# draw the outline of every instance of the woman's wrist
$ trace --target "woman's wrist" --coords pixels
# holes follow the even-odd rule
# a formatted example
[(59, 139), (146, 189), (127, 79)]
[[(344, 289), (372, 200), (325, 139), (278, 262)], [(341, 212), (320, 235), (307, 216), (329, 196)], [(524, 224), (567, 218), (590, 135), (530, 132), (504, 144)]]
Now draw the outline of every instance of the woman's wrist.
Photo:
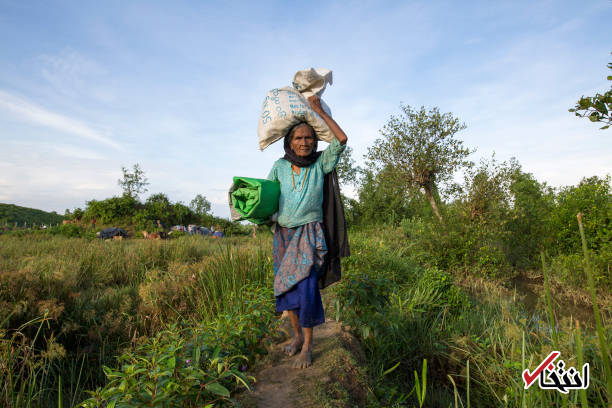
[(323, 109), (319, 108), (320, 109), (314, 109), (312, 110), (320, 116), (325, 116), (323, 115), (327, 116), (327, 114)]

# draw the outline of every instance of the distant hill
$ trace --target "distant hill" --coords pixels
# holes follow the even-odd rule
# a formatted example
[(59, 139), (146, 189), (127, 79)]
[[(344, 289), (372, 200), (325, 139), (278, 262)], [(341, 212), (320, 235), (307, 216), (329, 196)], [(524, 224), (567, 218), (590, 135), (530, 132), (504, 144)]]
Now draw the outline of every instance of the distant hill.
[(19, 226), (23, 226), (24, 222), (28, 225), (37, 224), (56, 224), (61, 223), (64, 217), (54, 212), (47, 212), (37, 209), (28, 208), (10, 204), (6, 204), (0, 203), (0, 225), (11, 224), (17, 222)]

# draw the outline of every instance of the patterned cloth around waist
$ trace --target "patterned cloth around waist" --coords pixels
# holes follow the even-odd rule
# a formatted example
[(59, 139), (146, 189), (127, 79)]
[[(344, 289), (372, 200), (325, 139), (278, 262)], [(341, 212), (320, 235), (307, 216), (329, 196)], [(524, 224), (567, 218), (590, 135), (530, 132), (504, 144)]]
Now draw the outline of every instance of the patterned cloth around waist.
[(274, 295), (278, 296), (288, 291), (299, 282), (310, 275), (312, 269), (314, 265), (317, 271), (323, 271), (324, 258), (327, 251), (323, 227), (321, 221), (316, 221), (293, 228), (285, 228), (277, 224), (274, 236), (273, 256), (274, 260)]

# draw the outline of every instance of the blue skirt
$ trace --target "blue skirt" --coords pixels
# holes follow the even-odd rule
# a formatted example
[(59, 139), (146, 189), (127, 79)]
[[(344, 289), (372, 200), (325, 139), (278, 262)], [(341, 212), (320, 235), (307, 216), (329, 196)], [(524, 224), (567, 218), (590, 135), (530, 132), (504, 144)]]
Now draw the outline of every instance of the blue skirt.
[(277, 226), (274, 236), (274, 259), (275, 281), (276, 309), (279, 313), (286, 310), (294, 311), (298, 315), (300, 327), (310, 328), (325, 322), (324, 312), (318, 284), (318, 273), (322, 269), (324, 256), (327, 251), (323, 234), (322, 226), (319, 221), (293, 228), (288, 228)]
[(325, 322), (324, 310), (318, 285), (318, 279), (317, 272), (314, 267), (309, 277), (301, 281), (293, 288), (282, 295), (276, 297), (276, 310), (280, 312), (288, 310), (294, 311), (298, 316), (300, 326), (307, 328), (313, 327), (321, 324)]

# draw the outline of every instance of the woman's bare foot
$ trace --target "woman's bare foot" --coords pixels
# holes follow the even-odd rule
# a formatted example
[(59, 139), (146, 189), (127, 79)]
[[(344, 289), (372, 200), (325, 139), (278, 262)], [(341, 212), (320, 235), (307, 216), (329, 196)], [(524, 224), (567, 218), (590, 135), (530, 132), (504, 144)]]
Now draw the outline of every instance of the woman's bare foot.
[(306, 368), (312, 365), (312, 353), (311, 349), (303, 349), (300, 353), (296, 358), (293, 364), (293, 368), (297, 368), (301, 369)]
[(302, 346), (304, 342), (304, 340), (303, 336), (296, 336), (292, 342), (288, 345), (286, 345), (283, 349), (284, 353), (288, 355), (288, 356), (292, 356), (296, 354), (300, 349)]

